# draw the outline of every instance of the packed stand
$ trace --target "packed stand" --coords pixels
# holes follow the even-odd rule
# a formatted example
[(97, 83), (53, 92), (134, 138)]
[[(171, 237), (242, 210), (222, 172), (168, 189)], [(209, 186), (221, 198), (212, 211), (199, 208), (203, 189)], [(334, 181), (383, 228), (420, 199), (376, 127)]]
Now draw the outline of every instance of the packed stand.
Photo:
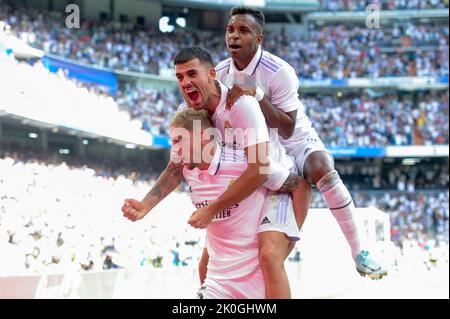
[(368, 6), (372, 4), (378, 5), (381, 10), (403, 10), (410, 9), (408, 10), (427, 9), (443, 9), (448, 8), (448, 0), (320, 0), (320, 6), (321, 10), (326, 11), (365, 11)]
[[(163, 201), (150, 215), (139, 223), (131, 223), (123, 217), (120, 208), (125, 197), (142, 198), (153, 185), (154, 181), (134, 178), (132, 173), (115, 174), (106, 177), (100, 164), (94, 169), (87, 165), (71, 166), (61, 159), (38, 157), (29, 159), (28, 154), (2, 150), (0, 154), (0, 238), (0, 247), (8, 258), (6, 263), (2, 263), (0, 270), (1, 275), (11, 275), (29, 273), (57, 273), (75, 270), (94, 271), (121, 268), (197, 266), (204, 238), (201, 232), (188, 226), (186, 221), (194, 209), (186, 193), (176, 192)], [(352, 191), (356, 207), (374, 206), (389, 214), (391, 223), (391, 239), (399, 248), (412, 239), (422, 245), (429, 245), (433, 242), (438, 246), (448, 246), (449, 190), (407, 192), (406, 191)], [(325, 204), (320, 194), (315, 192), (311, 207), (324, 208)]]
[(417, 191), (432, 191), (448, 189), (449, 185), (449, 171), (448, 162), (432, 161), (428, 163), (421, 163), (419, 159), (414, 165), (403, 165), (401, 160), (396, 163), (386, 163), (382, 166), (377, 166), (370, 163), (354, 161), (350, 162), (340, 162), (336, 163), (336, 168), (339, 172), (348, 188), (355, 191), (382, 190), (395, 191), (413, 193)]
[(170, 90), (166, 90), (133, 86), (127, 83), (117, 92), (115, 99), (122, 110), (126, 110), (131, 113), (131, 118), (140, 120), (142, 123), (142, 128), (150, 132), (154, 135), (168, 135), (168, 129), (171, 118), (174, 115), (182, 101), (182, 96), (178, 89)]
[[(402, 76), (437, 76), (448, 75), (448, 23), (414, 24), (408, 22), (390, 27), (370, 29), (364, 26), (344, 25), (320, 26), (310, 23), (308, 33), (292, 32), (272, 32), (266, 30), (263, 44), (265, 49), (283, 58), (293, 66), (301, 78), (317, 80), (330, 78), (337, 79), (361, 77)], [(102, 67), (155, 74), (159, 74), (163, 69), (171, 69), (173, 57), (182, 46), (199, 45), (211, 51), (216, 63), (228, 56), (224, 41), (223, 33), (216, 33), (178, 29), (174, 32), (169, 34), (131, 24), (112, 22), (84, 21), (77, 32), (64, 27), (64, 19), (30, 8), (14, 8), (4, 5), (0, 9), (0, 20), (9, 25), (12, 33), (28, 42), (32, 46), (54, 54)], [(406, 52), (398, 51), (406, 46), (415, 48)]]
[(402, 96), (395, 94), (388, 94), (377, 97), (371, 97), (367, 94), (344, 95), (340, 98), (329, 95), (319, 95), (305, 94), (302, 98), (311, 121), (321, 137), (326, 146), (351, 146), (364, 147), (394, 145), (425, 145), (448, 144), (449, 140), (448, 104), (449, 106), (448, 91), (438, 91), (436, 92), (423, 92), (418, 94), (416, 99), (412, 96)]
[[(448, 101), (448, 91), (431, 91), (419, 93), (416, 99), (412, 95), (404, 96), (389, 94), (379, 97), (373, 97), (363, 93), (346, 95), (340, 98), (324, 94), (305, 94), (300, 97), (305, 106), (307, 114), (325, 144), (332, 147), (339, 146), (368, 147), (394, 145), (440, 145), (449, 143)], [(143, 124), (143, 128), (156, 135), (160, 134), (167, 135), (169, 123), (183, 98), (178, 89), (171, 91), (134, 87), (126, 84), (118, 93), (116, 100), (122, 109), (128, 109), (133, 119), (138, 118)]]
[(202, 45), (213, 51), (217, 61), (225, 57), (225, 47), (223, 43), (223, 36), (214, 35), (209, 32), (186, 32), (178, 29), (175, 33), (161, 33), (159, 30), (147, 27), (142, 27), (129, 23), (90, 21), (84, 21), (76, 32), (65, 27), (65, 21), (63, 17), (55, 13), (50, 13), (31, 8), (18, 7), (14, 9), (4, 4), (0, 9), (0, 21), (4, 21), (10, 26), (12, 34), (26, 41), (32, 46), (56, 55), (80, 61), (96, 66), (115, 69), (145, 73), (158, 74), (161, 69), (172, 69), (173, 58), (182, 46)]
[(124, 141), (145, 145), (150, 145), (151, 135), (142, 129), (142, 123), (138, 120), (132, 119), (128, 111), (121, 111), (116, 101), (100, 87), (89, 85), (70, 79), (62, 68), (55, 73), (50, 72), (39, 60), (32, 65), (15, 60), (12, 56), (8, 56), (0, 52), (0, 81), (3, 85), (2, 99), (0, 101), (0, 110), (38, 121), (49, 123)]
[[(55, 74), (51, 73), (38, 62), (32, 66), (24, 63), (18, 63), (9, 58), (0, 58), (4, 63), (0, 64), (1, 73), (0, 78), (4, 77), (8, 88), (3, 98), (5, 105), (25, 113), (32, 117), (45, 118), (50, 122), (55, 121), (59, 123), (78, 120), (77, 124), (89, 131), (98, 129), (98, 113), (105, 121), (101, 123), (106, 131), (112, 128), (108, 123), (122, 123), (133, 126), (133, 129), (142, 129), (154, 135), (168, 135), (169, 122), (182, 100), (178, 89), (165, 90), (133, 86), (128, 83), (121, 86), (114, 99), (106, 92), (106, 88), (69, 79), (62, 68)], [(416, 98), (410, 95), (402, 96), (395, 94), (389, 94), (377, 97), (362, 93), (346, 95), (340, 98), (329, 95), (304, 94), (301, 98), (305, 105), (307, 113), (325, 144), (332, 147), (337, 146), (365, 147), (395, 145), (432, 145), (449, 143), (448, 102), (448, 91), (420, 92)], [(30, 108), (35, 104), (47, 107), (39, 109)], [(108, 120), (107, 115), (118, 119)], [(74, 112), (72, 117), (68, 118), (69, 112)], [(53, 96), (49, 103), (47, 96)], [(15, 78), (22, 80), (8, 81)], [(64, 111), (59, 107), (65, 105)], [(83, 107), (86, 113), (80, 112)]]
[(309, 23), (309, 34), (283, 31), (278, 34), (267, 32), (264, 42), (264, 48), (282, 58), (293, 66), (300, 78), (314, 80), (356, 78), (370, 78), (402, 76), (444, 76), (449, 74), (448, 55), (448, 36), (449, 32), (448, 23), (422, 24), (417, 25), (408, 23), (392, 27), (374, 28), (370, 29), (364, 26), (342, 25), (319, 26), (313, 23)]
[[(309, 39), (305, 35), (267, 32), (264, 47), (285, 59), (295, 67), (301, 77), (319, 80), (326, 78), (369, 77), (411, 75), (448, 75), (448, 25), (417, 25), (407, 24), (401, 27), (375, 29), (351, 28), (341, 25), (333, 27), (326, 26), (322, 27), (311, 25)], [(85, 22), (77, 33), (58, 25), (65, 19), (59, 19), (31, 8), (12, 8), (3, 4), (0, 8), (0, 20), (6, 21), (18, 36), (59, 55), (80, 59), (94, 59), (85, 62), (97, 65), (154, 73), (161, 67), (172, 68), (172, 57), (182, 45), (201, 44), (219, 54), (214, 54), (217, 61), (226, 56), (223, 36), (200, 32), (187, 32), (164, 34), (154, 31), (138, 31), (137, 26), (117, 24), (113, 22)], [(358, 97), (333, 98), (325, 95), (316, 96), (306, 95), (302, 98), (313, 123), (327, 146), (371, 146), (428, 144), (448, 144), (448, 90), (440, 93), (420, 93), (417, 102), (410, 98), (404, 98), (391, 94), (380, 97), (369, 97), (362, 94)], [(181, 100), (178, 90), (171, 91), (145, 88), (124, 84), (117, 93), (116, 102), (122, 110), (127, 110), (132, 120), (138, 119), (140, 127), (154, 135), (166, 135), (169, 121)], [(401, 38), (403, 34), (410, 36), (414, 45), (432, 44), (440, 49), (414, 53), (411, 61), (408, 53), (380, 53), (376, 44), (382, 40), (390, 43)], [(98, 96), (106, 96), (98, 99), (108, 101), (105, 91), (93, 85), (83, 84), (85, 88)], [(149, 67), (145, 60), (161, 63), (157, 68)], [(155, 50), (144, 54), (135, 50)], [(65, 78), (61, 71), (57, 76)], [(369, 49), (361, 49), (368, 45)]]
[[(449, 191), (405, 193), (407, 192), (385, 192), (387, 191), (373, 192), (368, 192), (352, 192), (354, 202), (356, 207), (365, 207), (374, 206), (384, 212), (388, 213), (390, 217), (391, 227), (391, 239), (395, 245), (402, 247), (404, 241), (413, 239), (419, 242), (426, 242), (433, 239), (439, 245), (448, 245), (449, 241)], [(326, 208), (326, 203), (324, 202), (320, 193), (314, 191), (311, 207), (318, 208)]]
[(123, 217), (120, 209), (126, 197), (142, 198), (155, 182), (133, 178), (133, 174), (125, 175), (105, 176), (101, 173), (106, 169), (94, 169), (88, 166), (74, 167), (63, 162), (52, 159), (40, 160), (26, 157), (21, 154), (2, 150), (0, 157), (0, 248), (5, 257), (0, 267), (0, 276), (47, 273), (64, 273), (76, 270), (96, 271), (119, 268), (162, 267), (197, 265), (201, 247), (202, 233), (187, 226), (187, 220), (194, 209), (185, 193), (175, 192), (156, 208), (149, 217), (139, 223), (134, 224)]
[[(346, 95), (340, 98), (324, 94), (304, 94), (301, 98), (305, 106), (308, 116), (324, 142), (328, 146), (344, 146), (367, 147), (395, 145), (433, 145), (449, 143), (448, 103), (448, 91), (420, 92), (416, 99), (412, 96), (400, 96), (396, 94), (389, 94), (379, 97), (373, 97), (363, 93)], [(143, 124), (143, 128), (156, 135), (167, 135), (169, 123), (183, 98), (178, 90), (160, 90), (149, 88), (134, 87), (127, 84), (117, 94), (116, 101), (123, 110), (128, 109), (133, 119), (139, 119)]]

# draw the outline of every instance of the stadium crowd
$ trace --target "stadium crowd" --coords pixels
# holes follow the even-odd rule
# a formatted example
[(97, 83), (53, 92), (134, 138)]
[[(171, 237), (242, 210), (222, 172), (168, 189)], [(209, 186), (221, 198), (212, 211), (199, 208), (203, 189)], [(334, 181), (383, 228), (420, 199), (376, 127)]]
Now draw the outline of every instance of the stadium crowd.
[(442, 189), (447, 189), (449, 185), (449, 176), (448, 161), (443, 163), (434, 162), (430, 163), (416, 163), (406, 166), (401, 163), (379, 166), (367, 163), (360, 165), (354, 161), (349, 163), (343, 162), (337, 162), (336, 167), (349, 189), (356, 191), (379, 190), (386, 190), (413, 193), (416, 191), (424, 191)]
[(25, 158), (24, 154), (2, 150), (0, 158), (0, 249), (6, 257), (0, 268), (0, 275), (51, 272), (63, 272), (75, 269), (96, 270), (117, 268), (156, 267), (185, 265), (196, 259), (202, 251), (199, 242), (202, 238), (202, 233), (192, 228), (186, 227), (186, 221), (194, 209), (187, 194), (175, 192), (147, 218), (142, 223), (132, 224), (121, 215), (120, 210), (124, 196), (143, 197), (154, 182), (133, 179), (133, 174), (109, 176), (102, 173), (106, 170), (97, 166), (96, 170), (86, 165), (80, 166), (70, 166), (64, 161), (52, 159), (41, 160)]
[[(263, 45), (265, 49), (283, 58), (294, 67), (300, 78), (313, 80), (392, 76), (435, 76), (448, 75), (448, 23), (441, 23), (414, 24), (409, 21), (387, 27), (370, 29), (363, 26), (347, 26), (343, 24), (322, 26), (310, 23), (307, 31), (290, 32), (266, 30)], [(165, 69), (172, 69), (172, 58), (182, 46), (201, 45), (211, 51), (216, 63), (227, 57), (223, 34), (206, 31), (177, 29), (172, 33), (167, 34), (150, 27), (145, 28), (128, 23), (85, 21), (76, 32), (63, 26), (64, 19), (35, 9), (19, 7), (13, 8), (3, 4), (0, 8), (0, 21), (7, 25), (10, 32), (35, 47), (56, 55), (84, 62), (95, 66), (156, 74)]]
[[(201, 246), (202, 234), (186, 226), (189, 198), (181, 191), (175, 193), (146, 220), (132, 227), (118, 211), (125, 196), (141, 198), (151, 186), (155, 176), (147, 168), (131, 162), (125, 167), (108, 161), (48, 158), (48, 153), (40, 156), (22, 151), (14, 152), (1, 148), (0, 156), (0, 249), (8, 258), (8, 262), (0, 264), (0, 274), (35, 273), (72, 269), (97, 270), (121, 267), (163, 267), (196, 264)], [(292, 64), (301, 78), (315, 80), (391, 76), (448, 76), (448, 24), (412, 24), (408, 22), (380, 29), (369, 29), (358, 27), (309, 25), (307, 34), (267, 31), (263, 46)], [(227, 56), (222, 34), (177, 29), (174, 33), (166, 34), (129, 24), (87, 21), (75, 32), (62, 26), (65, 20), (56, 15), (30, 8), (0, 5), (0, 27), (44, 51), (101, 67), (157, 74), (172, 67), (172, 58), (182, 45), (201, 45), (212, 51), (216, 62)], [(302, 97), (307, 113), (327, 146), (375, 146), (425, 144), (448, 144), (448, 90), (419, 92), (415, 94), (365, 92), (347, 93), (341, 96), (305, 93)], [(105, 88), (69, 79), (64, 69), (52, 75), (40, 62), (30, 65), (2, 56), (0, 51), (0, 81), (6, 90), (1, 95), (10, 107), (52, 117), (59, 114), (65, 121), (69, 109), (79, 116), (82, 108), (96, 126), (99, 121), (98, 113), (115, 115), (114, 123), (122, 121), (155, 134), (167, 134), (168, 122), (181, 101), (180, 93), (122, 84), (115, 96), (110, 96)], [(360, 180), (348, 180), (357, 206), (376, 206), (391, 215), (392, 239), (398, 247), (412, 240), (423, 246), (448, 245), (448, 190), (448, 166), (429, 169), (397, 167), (384, 174), (373, 167), (358, 173)], [(409, 1), (382, 1), (385, 9), (422, 9), (448, 7), (448, 1), (421, 0)], [(323, 1), (323, 10), (362, 10), (368, 1)], [(325, 207), (321, 197), (315, 193), (312, 207)], [(355, 174), (351, 165), (341, 170), (344, 179)], [(61, 105), (65, 106), (63, 114), (57, 112)], [(35, 109), (34, 104), (48, 109)], [(181, 212), (176, 219), (171, 214)]]
[[(167, 135), (168, 124), (182, 99), (179, 90), (165, 90), (146, 87), (140, 87), (127, 83), (122, 84), (115, 96), (110, 96), (105, 87), (81, 82), (69, 77), (62, 68), (55, 74), (48, 71), (39, 61), (31, 66), (0, 54), (0, 68), (2, 72), (0, 76), (8, 87), (3, 98), (11, 109), (21, 110), (38, 117), (46, 116), (59, 117), (61, 121), (66, 122), (69, 109), (76, 110), (84, 109), (84, 117), (79, 114), (70, 118), (71, 126), (81, 125), (92, 132), (99, 129), (98, 119), (100, 114), (106, 120), (101, 123), (104, 130), (109, 130), (108, 122), (121, 123), (135, 130), (141, 128), (155, 135)], [(327, 146), (353, 146), (364, 147), (395, 145), (418, 145), (449, 144), (448, 111), (448, 90), (421, 92), (415, 97), (411, 95), (401, 95), (392, 93), (379, 96), (363, 92), (353, 93), (338, 96), (322, 94), (304, 94), (301, 98), (312, 123)], [(50, 111), (36, 110), (30, 107), (32, 103), (25, 102), (30, 100), (41, 101)], [(58, 91), (50, 91), (46, 94), (41, 93), (55, 87), (60, 87)], [(47, 96), (52, 96), (51, 103), (47, 102)], [(64, 111), (58, 106), (66, 105)], [(18, 79), (13, 82), (6, 79)]]
[(439, 9), (448, 8), (448, 0), (320, 0), (321, 10), (326, 11), (365, 11), (368, 6), (372, 4), (376, 4), (382, 10), (403, 10), (410, 9), (408, 10), (427, 9)]
[(265, 38), (263, 45), (265, 49), (278, 55), (293, 66), (300, 78), (313, 80), (355, 78), (372, 78), (396, 76), (439, 76), (448, 75), (448, 24), (439, 23), (415, 24), (408, 22), (403, 24), (380, 28), (368, 28), (364, 26), (339, 24), (320, 26), (310, 23), (308, 33), (299, 31), (295, 32), (282, 32), (278, 34), (269, 33)]
[(12, 56), (8, 56), (0, 52), (0, 81), (2, 85), (2, 98), (0, 109), (27, 118), (93, 133), (99, 135), (142, 144), (151, 140), (151, 134), (142, 130), (142, 122), (136, 119), (132, 119), (129, 111), (122, 110), (112, 96), (104, 92), (104, 88), (91, 85), (86, 85), (81, 82), (70, 79), (65, 71), (61, 68), (55, 73), (50, 72), (39, 60), (32, 65), (15, 60)]
[[(110, 170), (97, 163), (97, 166), (67, 164), (70, 160), (57, 157), (30, 157), (34, 152), (19, 152), (3, 147), (0, 152), (0, 247), (8, 258), (6, 263), (1, 263), (0, 274), (60, 272), (72, 269), (93, 270), (123, 268), (187, 266), (197, 263), (201, 250), (203, 238), (202, 232), (189, 227), (186, 222), (193, 209), (188, 196), (182, 189), (174, 193), (162, 203), (142, 222), (134, 224), (128, 222), (122, 215), (119, 208), (125, 196), (139, 198), (146, 194), (154, 182), (142, 174), (125, 170), (111, 174), (103, 174)], [(449, 193), (436, 185), (435, 191), (354, 191), (354, 199), (357, 207), (375, 206), (391, 216), (391, 234), (393, 242), (401, 248), (404, 242), (413, 240), (420, 244), (442, 246), (448, 245)], [(315, 193), (311, 207), (325, 207), (320, 194)]]
[[(32, 66), (2, 55), (0, 67), (2, 71), (1, 76), (8, 88), (4, 97), (10, 108), (30, 113), (38, 112), (40, 117), (44, 115), (65, 118), (70, 110), (76, 111), (78, 115), (71, 116), (71, 121), (77, 121), (89, 130), (98, 130), (97, 115), (91, 115), (89, 122), (80, 118), (80, 108), (86, 109), (84, 115), (102, 113), (104, 127), (107, 123), (107, 118), (111, 118), (113, 122), (127, 125), (135, 130), (141, 128), (155, 135), (167, 135), (168, 124), (182, 99), (179, 90), (166, 90), (136, 86), (129, 83), (122, 84), (114, 97), (108, 94), (106, 88), (78, 81), (73, 78), (68, 78), (67, 74), (62, 68), (55, 74), (51, 73), (38, 61)], [(340, 97), (324, 94), (305, 94), (301, 97), (311, 121), (327, 146), (359, 146), (416, 145), (449, 144), (448, 112), (448, 90), (421, 92), (416, 96), (390, 93), (380, 96), (363, 92), (345, 94)], [(47, 110), (30, 108), (29, 99), (44, 99), (39, 105), (46, 106)], [(42, 94), (43, 90), (58, 86), (60, 90)], [(51, 103), (45, 97), (52, 96)], [(10, 82), (6, 79), (19, 79)], [(60, 105), (66, 106), (63, 110)], [(76, 99), (71, 98), (76, 95)]]
[(198, 31), (188, 32), (179, 29), (173, 33), (163, 33), (152, 27), (143, 27), (130, 23), (90, 21), (84, 21), (76, 33), (66, 28), (62, 18), (33, 8), (25, 7), (19, 7), (13, 8), (6, 5), (0, 5), (0, 21), (7, 25), (10, 33), (27, 42), (32, 46), (57, 55), (87, 63), (95, 66), (154, 74), (158, 74), (161, 69), (172, 69), (172, 59), (182, 46), (195, 45), (207, 45), (215, 54), (218, 61), (225, 56), (223, 36), (214, 35), (206, 31), (202, 32)]
[(448, 144), (448, 91), (437, 92), (421, 92), (416, 97), (391, 93), (380, 96), (371, 96), (365, 93), (344, 95), (340, 98), (335, 96), (322, 94), (306, 95), (302, 97), (308, 116), (326, 145), (333, 146), (359, 146), (414, 145)]
[[(264, 44), (265, 48), (277, 54), (292, 64), (302, 78), (312, 79), (392, 76), (409, 75), (448, 75), (448, 25), (436, 24), (415, 25), (409, 23), (390, 28), (372, 29), (342, 25), (321, 27), (311, 24), (308, 35), (282, 32), (267, 33)], [(117, 24), (113, 22), (103, 22), (85, 21), (79, 31), (74, 32), (61, 26), (62, 20), (37, 9), (0, 5), (0, 20), (10, 27), (13, 34), (46, 51), (99, 66), (143, 72), (156, 73), (161, 69), (172, 68), (172, 57), (181, 46), (201, 44), (214, 52), (217, 61), (225, 57), (223, 36), (197, 31), (179, 31), (172, 34), (163, 34), (155, 30), (138, 30), (136, 25)], [(303, 99), (308, 113), (327, 146), (372, 146), (426, 144), (448, 144), (448, 91), (420, 93), (417, 100), (410, 96), (402, 97), (396, 94), (376, 96), (361, 94), (337, 98), (330, 95), (305, 95)], [(128, 83), (122, 85), (115, 98), (120, 109), (129, 111), (131, 119), (138, 119), (143, 129), (155, 135), (167, 135), (167, 124), (181, 100), (179, 92), (137, 87)], [(392, 53), (380, 52), (383, 43), (390, 47), (404, 35), (411, 37), (411, 45), (433, 48), (401, 53), (396, 50)], [(105, 90), (94, 85), (82, 84), (97, 95), (105, 96)]]
[[(394, 145), (425, 145), (448, 144), (449, 139), (448, 114), (448, 91), (421, 92), (416, 98), (410, 95), (402, 96), (393, 93), (380, 96), (371, 96), (362, 92), (344, 95), (340, 97), (324, 94), (306, 94), (301, 97), (306, 109), (309, 118), (327, 146), (347, 146), (368, 147)], [(167, 134), (168, 124), (182, 99), (178, 90), (174, 92), (159, 91), (154, 89), (132, 87), (128, 85), (118, 92), (116, 100), (121, 107), (129, 110), (133, 118), (137, 118), (143, 123), (144, 128), (155, 134)]]
[[(391, 239), (397, 246), (402, 247), (403, 241), (413, 239), (420, 243), (425, 243), (431, 240), (441, 246), (448, 244), (449, 240), (449, 211), (448, 207), (449, 197), (448, 191), (441, 191), (431, 192), (424, 191), (410, 192), (394, 192), (396, 191), (385, 192), (363, 191), (353, 192), (353, 197), (356, 207), (365, 207), (374, 206), (390, 215), (391, 229)], [(320, 194), (315, 192), (312, 201), (311, 207), (320, 208), (325, 208), (326, 206), (322, 199)]]
[(134, 86), (129, 83), (125, 83), (114, 98), (122, 110), (127, 110), (130, 114), (132, 119), (139, 119), (142, 123), (142, 128), (150, 132), (155, 135), (168, 135), (168, 129), (170, 121), (182, 101), (182, 97), (179, 90), (160, 90), (149, 87), (138, 87)]

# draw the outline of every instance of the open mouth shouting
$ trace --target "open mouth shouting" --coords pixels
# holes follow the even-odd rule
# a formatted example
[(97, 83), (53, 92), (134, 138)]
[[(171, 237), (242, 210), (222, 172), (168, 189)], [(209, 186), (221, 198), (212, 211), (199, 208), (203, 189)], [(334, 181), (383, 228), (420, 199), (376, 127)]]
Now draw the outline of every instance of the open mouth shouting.
[(198, 91), (194, 88), (187, 88), (189, 89), (185, 89), (185, 92), (187, 96), (188, 96), (191, 103), (191, 104), (196, 105), (198, 105), (199, 104), (201, 99), (200, 98), (201, 96), (199, 91)]
[(230, 53), (235, 53), (239, 52), (239, 51), (241, 48), (241, 46), (237, 44), (231, 44), (230, 43), (229, 48)]

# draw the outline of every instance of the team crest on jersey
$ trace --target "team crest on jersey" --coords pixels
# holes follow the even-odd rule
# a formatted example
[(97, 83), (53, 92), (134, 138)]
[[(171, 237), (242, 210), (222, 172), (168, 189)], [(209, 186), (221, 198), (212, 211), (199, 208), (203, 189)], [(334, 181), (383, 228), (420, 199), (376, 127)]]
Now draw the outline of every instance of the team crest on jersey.
[(231, 125), (229, 120), (225, 120), (224, 123), (224, 141), (222, 141), (222, 146), (225, 147), (235, 150), (240, 147), (240, 144), (237, 136), (235, 136), (234, 128)]
[(232, 130), (233, 128), (228, 120), (225, 120), (224, 125), (224, 129), (227, 130)]

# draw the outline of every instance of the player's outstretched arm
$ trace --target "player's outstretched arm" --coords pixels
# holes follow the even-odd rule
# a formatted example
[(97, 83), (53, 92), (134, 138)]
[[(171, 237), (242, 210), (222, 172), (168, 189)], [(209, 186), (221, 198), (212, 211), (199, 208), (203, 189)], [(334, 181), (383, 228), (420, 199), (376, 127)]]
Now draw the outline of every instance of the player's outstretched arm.
[(122, 207), (123, 216), (132, 221), (136, 221), (145, 217), (153, 208), (178, 187), (182, 180), (182, 165), (169, 161), (169, 162), (165, 170), (163, 171), (153, 187), (141, 201), (138, 201), (134, 199), (126, 199)]

